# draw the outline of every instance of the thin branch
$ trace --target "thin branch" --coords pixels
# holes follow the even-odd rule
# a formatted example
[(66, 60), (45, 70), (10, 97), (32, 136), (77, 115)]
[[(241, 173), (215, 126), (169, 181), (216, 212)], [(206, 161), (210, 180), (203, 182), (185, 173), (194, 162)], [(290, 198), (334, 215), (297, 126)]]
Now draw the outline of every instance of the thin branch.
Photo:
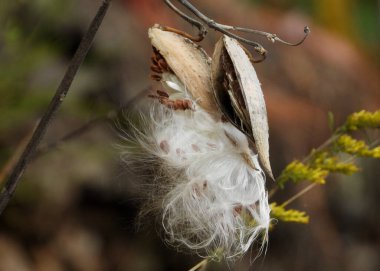
[(21, 139), (12, 155), (5, 164), (0, 171), (0, 184), (3, 183), (3, 182), (17, 162), (30, 139), (35, 130), (36, 126), (35, 124), (34, 127), (28, 131), (26, 135)]
[[(147, 92), (151, 90), (151, 87), (147, 87), (117, 109), (109, 111), (106, 114), (92, 119), (76, 129), (68, 133), (59, 139), (51, 143), (44, 145), (40, 146), (30, 158), (31, 162), (42, 155), (51, 151), (57, 148), (67, 142), (76, 138), (89, 131), (98, 125), (107, 121), (111, 121), (115, 119), (119, 114), (128, 108), (147, 94)], [(8, 175), (11, 169), (14, 167), (30, 139), (32, 135), (36, 128), (36, 126), (25, 135), (19, 143), (12, 155), (0, 171), (0, 185)]]
[(318, 185), (318, 183), (312, 183), (310, 184), (293, 196), (283, 203), (282, 202), (281, 207), (285, 207), (296, 200), (297, 199), (312, 189)]
[(92, 119), (86, 123), (74, 130), (68, 133), (56, 141), (46, 145), (42, 146), (36, 150), (35, 154), (33, 155), (31, 159), (34, 159), (50, 151), (71, 140), (76, 138), (89, 131), (98, 125), (107, 121), (111, 121), (115, 119), (120, 113), (127, 109), (136, 102), (144, 96), (145, 96), (148, 91), (152, 89), (149, 87), (140, 92), (135, 96), (123, 105), (117, 109), (109, 111), (106, 115), (97, 117)]
[(278, 185), (277, 185), (269, 191), (268, 195), (268, 199), (270, 199), (276, 194), (279, 189), (280, 189)]
[[(297, 46), (303, 43), (306, 38), (310, 32), (310, 29), (306, 26), (304, 29), (304, 35), (302, 39), (296, 43), (292, 43), (285, 41), (280, 38), (275, 34), (257, 30), (241, 27), (226, 25), (215, 22), (214, 20), (208, 17), (201, 12), (187, 0), (176, 0), (192, 13), (210, 28), (220, 32), (230, 37), (249, 45), (253, 46), (255, 51), (259, 53), (262, 57), (261, 61), (265, 59), (267, 52), (264, 47), (260, 44), (251, 40), (247, 39), (235, 34), (229, 31), (236, 31), (250, 33), (263, 36), (272, 42), (276, 41), (290, 46)], [(164, 0), (167, 5), (182, 18), (194, 26), (199, 29), (199, 39), (202, 40), (207, 33), (206, 29), (203, 24), (199, 21), (191, 17), (180, 10), (169, 0)]]
[(81, 41), (77, 50), (58, 88), (47, 109), (20, 158), (15, 166), (12, 170), (7, 181), (0, 194), (0, 213), (1, 215), (12, 197), (30, 159), (36, 151), (37, 147), (45, 134), (50, 122), (62, 103), (68, 92), (74, 78), (80, 66), (84, 60), (91, 46), (95, 36), (102, 22), (111, 1), (112, 0), (103, 0), (85, 35)]
[(181, 17), (186, 21), (188, 22), (197, 28), (198, 28), (199, 32), (199, 36), (198, 40), (192, 38), (192, 40), (197, 41), (201, 41), (207, 34), (207, 30), (204, 25), (200, 22), (190, 17), (177, 8), (176, 6), (172, 4), (170, 0), (164, 0), (167, 5)]
[(307, 37), (310, 32), (310, 28), (307, 26), (304, 27), (304, 35), (300, 41), (293, 43), (285, 41), (277, 36), (276, 34), (258, 30), (241, 27), (231, 26), (218, 24), (218, 25), (234, 31), (238, 31), (248, 33), (264, 36), (270, 41), (274, 43), (275, 41), (291, 46), (297, 46), (303, 43)]
[(37, 149), (33, 156), (32, 155), (31, 160), (33, 160), (46, 153), (58, 147), (66, 142), (78, 137), (83, 134), (89, 131), (96, 126), (109, 118), (103, 116), (102, 117), (98, 117), (91, 120), (84, 124), (78, 128), (70, 132), (59, 139), (49, 144), (44, 145)]
[(335, 133), (318, 147), (318, 148), (313, 150), (313, 151), (309, 153), (310, 154), (301, 161), (304, 163), (309, 162), (309, 160), (314, 156), (312, 155), (316, 152), (319, 152), (324, 150), (337, 140), (342, 134), (343, 133)]
[(200, 271), (205, 270), (205, 266), (206, 267), (208, 263), (208, 259), (205, 259), (201, 261), (190, 269), (187, 271)]

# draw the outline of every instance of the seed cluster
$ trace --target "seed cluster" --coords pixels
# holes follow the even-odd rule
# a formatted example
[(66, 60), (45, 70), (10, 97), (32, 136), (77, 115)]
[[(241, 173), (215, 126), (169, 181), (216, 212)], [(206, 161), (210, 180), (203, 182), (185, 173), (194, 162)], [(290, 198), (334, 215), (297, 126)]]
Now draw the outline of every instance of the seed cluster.
[(178, 99), (174, 100), (170, 99), (169, 95), (166, 91), (158, 90), (155, 92), (158, 94), (152, 94), (148, 95), (148, 97), (156, 99), (158, 99), (159, 102), (165, 106), (170, 109), (177, 110), (194, 110), (192, 101), (188, 99)]
[(151, 47), (153, 48), (153, 53), (151, 57), (151, 59), (152, 63), (150, 68), (153, 73), (151, 75), (151, 79), (155, 80), (156, 81), (161, 81), (162, 79), (162, 73), (167, 72), (171, 72), (172, 74), (172, 71), (164, 58), (155, 47)]

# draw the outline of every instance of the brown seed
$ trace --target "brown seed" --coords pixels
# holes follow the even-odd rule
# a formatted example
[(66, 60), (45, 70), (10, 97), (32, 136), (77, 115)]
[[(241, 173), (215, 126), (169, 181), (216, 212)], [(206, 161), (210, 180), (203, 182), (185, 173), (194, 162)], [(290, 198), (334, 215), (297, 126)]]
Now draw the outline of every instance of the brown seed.
[(162, 79), (163, 78), (159, 75), (155, 74), (151, 74), (150, 77), (152, 79), (156, 81), (161, 81)]
[(193, 150), (196, 152), (200, 152), (200, 148), (195, 144), (193, 144), (191, 145)]
[(217, 145), (213, 143), (207, 143), (207, 145), (213, 149), (216, 149), (217, 147)]
[(164, 71), (168, 71), (170, 70), (168, 65), (164, 59), (162, 58), (163, 59), (159, 59), (158, 62), (158, 66)]
[(166, 140), (162, 140), (164, 141), (161, 141), (159, 145), (162, 151), (166, 154), (168, 154), (170, 151), (170, 147), (167, 141)]
[(155, 54), (154, 53), (151, 57), (151, 61), (154, 65), (158, 66), (158, 61)]
[(158, 66), (154, 65), (151, 65), (150, 70), (151, 68), (151, 71), (158, 73), (162, 73), (162, 69)]
[(157, 90), (157, 93), (159, 96), (169, 98), (169, 94), (167, 92), (159, 90)]
[(241, 214), (243, 206), (242, 208), (242, 205), (238, 204), (240, 205), (235, 206), (233, 209), (234, 215), (235, 217)]

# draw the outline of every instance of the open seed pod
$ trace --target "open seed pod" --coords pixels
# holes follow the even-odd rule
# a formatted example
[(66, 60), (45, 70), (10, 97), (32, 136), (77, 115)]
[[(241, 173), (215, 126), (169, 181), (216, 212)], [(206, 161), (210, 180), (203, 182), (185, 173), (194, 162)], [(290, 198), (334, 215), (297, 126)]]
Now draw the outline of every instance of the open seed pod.
[(218, 111), (212, 91), (210, 59), (209, 57), (201, 47), (183, 36), (169, 31), (163, 31), (159, 25), (154, 25), (148, 32), (152, 45), (164, 59), (168, 65), (170, 69), (181, 82), (185, 88), (203, 109), (212, 115), (216, 117), (220, 115)]
[(260, 161), (266, 173), (273, 179), (269, 158), (269, 145), (268, 140), (269, 136), (267, 114), (263, 93), (255, 71), (251, 62), (247, 54), (241, 45), (234, 39), (227, 36), (223, 36), (216, 45), (213, 56), (212, 67), (212, 79), (214, 95), (219, 108), (222, 114), (233, 124), (252, 139)]

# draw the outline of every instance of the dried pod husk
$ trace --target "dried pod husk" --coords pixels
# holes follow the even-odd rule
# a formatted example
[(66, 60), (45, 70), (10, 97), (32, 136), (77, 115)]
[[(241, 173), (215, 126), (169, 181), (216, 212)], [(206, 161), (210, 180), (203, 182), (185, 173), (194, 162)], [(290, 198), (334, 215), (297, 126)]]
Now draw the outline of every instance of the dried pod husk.
[(220, 116), (212, 91), (210, 58), (201, 47), (183, 36), (169, 31), (163, 31), (159, 25), (154, 25), (148, 32), (153, 47), (160, 53), (174, 73), (179, 79), (200, 107), (215, 117)]
[(216, 45), (212, 60), (212, 77), (213, 89), (216, 101), (221, 112), (224, 116), (240, 130), (250, 137), (253, 141), (253, 146), (257, 152), (261, 163), (265, 172), (273, 179), (269, 158), (269, 132), (266, 107), (263, 93), (260, 84), (253, 66), (246, 52), (240, 44), (234, 39), (227, 36), (223, 36)]

